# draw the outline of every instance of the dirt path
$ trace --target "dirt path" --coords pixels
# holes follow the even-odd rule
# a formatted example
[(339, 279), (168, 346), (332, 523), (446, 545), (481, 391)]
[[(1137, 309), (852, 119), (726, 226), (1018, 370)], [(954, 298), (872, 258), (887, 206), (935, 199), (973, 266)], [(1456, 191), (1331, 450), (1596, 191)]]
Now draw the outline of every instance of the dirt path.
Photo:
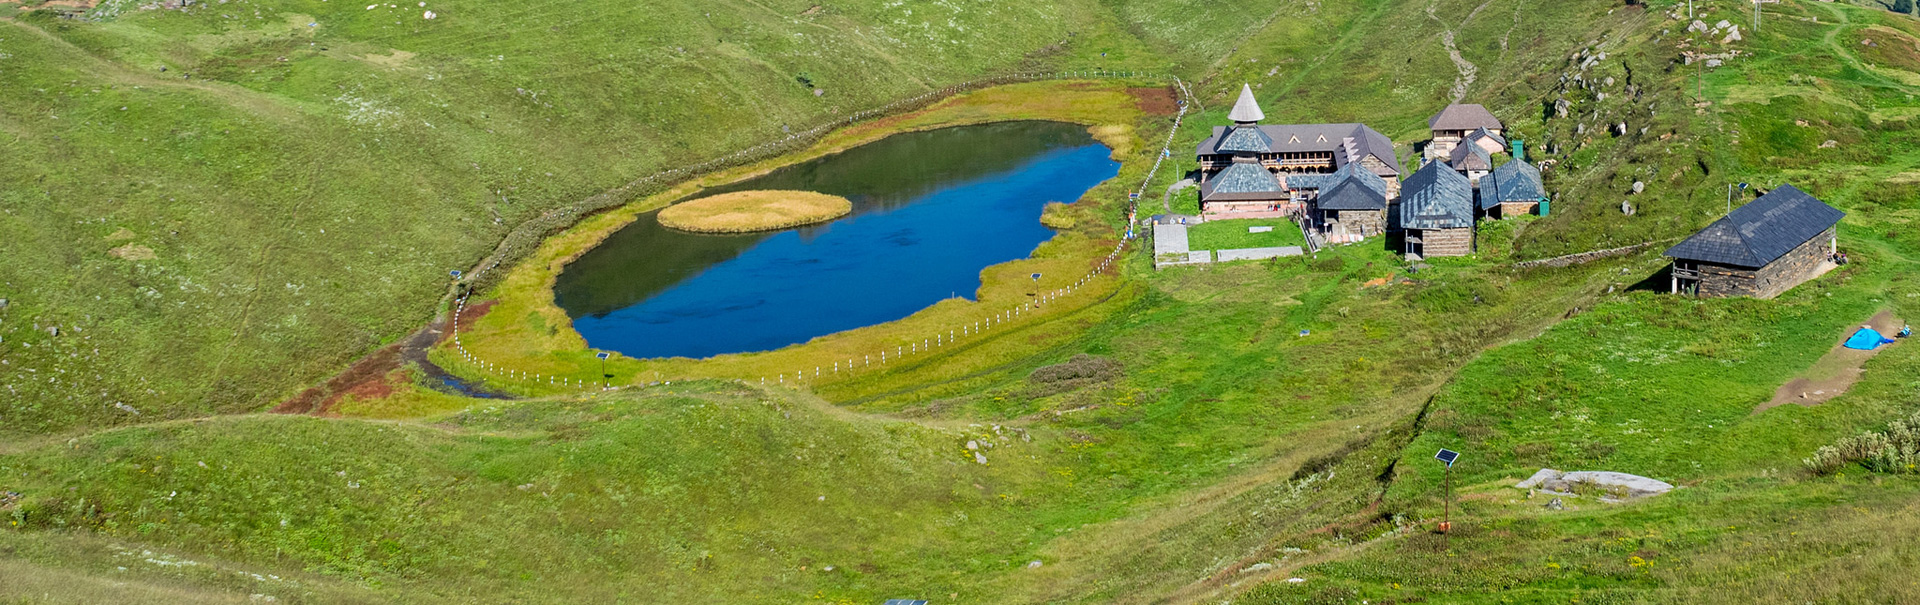
[[(1442, 42), (1451, 60), (1459, 71), (1459, 75), (1450, 91), (1453, 103), (1458, 103), (1465, 98), (1469, 89), (1477, 78), (1478, 66), (1466, 60), (1456, 45), (1454, 28), (1448, 27), (1436, 14), (1437, 1), (1428, 5), (1426, 11), (1429, 18), (1442, 25)], [(1475, 8), (1460, 24), (1462, 28), (1492, 2), (1488, 0)]]
[[(1775, 407), (1790, 404), (1814, 407), (1844, 393), (1861, 377), (1863, 363), (1887, 347), (1882, 347), (1873, 351), (1864, 351), (1843, 347), (1844, 341), (1855, 333), (1859, 326), (1849, 325), (1840, 340), (1822, 357), (1809, 368), (1777, 389), (1772, 399), (1756, 407), (1752, 414), (1758, 414)], [(1905, 323), (1884, 310), (1872, 317), (1866, 325), (1885, 335), (1895, 334)]]

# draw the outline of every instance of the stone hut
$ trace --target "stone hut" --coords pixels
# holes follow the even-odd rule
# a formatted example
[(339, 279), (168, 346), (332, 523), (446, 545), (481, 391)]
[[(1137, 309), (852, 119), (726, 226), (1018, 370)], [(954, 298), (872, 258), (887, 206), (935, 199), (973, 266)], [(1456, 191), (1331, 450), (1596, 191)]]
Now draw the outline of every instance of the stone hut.
[(1472, 253), (1474, 219), (1473, 188), (1467, 177), (1436, 161), (1427, 163), (1403, 183), (1398, 215), (1399, 228), (1404, 229), (1403, 252), (1414, 258), (1438, 256), (1463, 256)]
[(1314, 204), (1323, 229), (1332, 241), (1354, 241), (1385, 232), (1388, 197), (1387, 183), (1376, 176), (1364, 171), (1351, 175), (1319, 193)]
[(1493, 170), (1493, 162), (1489, 153), (1479, 146), (1471, 144), (1463, 144), (1455, 147), (1449, 155), (1447, 162), (1450, 167), (1466, 176), (1471, 184), (1478, 186), (1481, 178)]
[(1702, 297), (1748, 296), (1769, 299), (1819, 274), (1830, 260), (1837, 247), (1837, 224), (1846, 214), (1790, 185), (1783, 185), (1728, 214), (1665, 252), (1672, 260), (1671, 292)]
[(1490, 174), (1480, 180), (1478, 186), (1480, 207), (1484, 215), (1502, 219), (1534, 213), (1547, 198), (1539, 169), (1523, 160), (1517, 158), (1492, 170)]
[[(1432, 139), (1425, 151), (1427, 158), (1445, 158), (1470, 134), (1482, 129), (1493, 135), (1503, 135), (1504, 125), (1480, 104), (1452, 104), (1430, 118), (1429, 123)], [(1491, 153), (1498, 150), (1487, 150)]]

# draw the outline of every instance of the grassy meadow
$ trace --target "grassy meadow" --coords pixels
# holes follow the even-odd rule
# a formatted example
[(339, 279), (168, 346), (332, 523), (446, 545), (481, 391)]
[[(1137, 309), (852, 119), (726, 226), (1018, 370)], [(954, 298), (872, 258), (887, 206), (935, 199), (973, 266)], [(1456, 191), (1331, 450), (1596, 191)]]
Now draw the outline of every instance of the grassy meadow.
[[(1214, 250), (1288, 246), (1305, 246), (1304, 238), (1298, 226), (1288, 219), (1238, 219), (1209, 221), (1189, 228), (1189, 247), (1194, 250)], [(1271, 227), (1270, 231), (1258, 233), (1249, 232), (1249, 227)]]
[(1020, 5), (965, 1), (912, 8), (888, 3), (740, 2), (510, 5), (476, 2), (355, 6), (312, 0), (239, 0), (166, 9), (117, 0), (94, 7), (89, 20), (65, 20), (39, 10), (0, 20), (0, 175), (0, 300), (0, 344), (7, 397), (0, 400), (0, 434), (18, 436), (266, 408), (428, 322), (449, 283), (449, 271), (470, 269), (513, 225), (648, 174), (699, 162), (942, 86), (1025, 68), (1163, 69), (1091, 2)]
[[(1851, 465), (1825, 476), (1801, 470), (1816, 449), (1920, 409), (1920, 350), (1903, 341), (1870, 358), (1850, 391), (1818, 405), (1756, 409), (1870, 315), (1920, 316), (1920, 165), (1909, 122), (1920, 113), (1920, 21), (1873, 8), (1798, 0), (1767, 4), (1757, 32), (1747, 3), (1697, 3), (1700, 20), (1740, 23), (1743, 39), (1686, 31), (1685, 2), (1344, 2), (770, 3), (361, 6), (236, 0), (170, 11), (104, 3), (92, 22), (0, 16), (0, 174), (0, 337), (0, 602), (669, 602), (872, 603), (902, 597), (945, 603), (1697, 603), (1913, 601), (1920, 482)], [(393, 369), (384, 392), (353, 392), (323, 417), (253, 413), (428, 321), (453, 269), (466, 269), (518, 222), (646, 175), (951, 83), (1012, 69), (1051, 66), (1172, 71), (1197, 93), (1143, 204), (1196, 167), (1187, 151), (1220, 124), (1241, 82), (1253, 84), (1272, 123), (1362, 121), (1393, 138), (1408, 167), (1429, 115), (1455, 98), (1487, 105), (1545, 168), (1553, 213), (1480, 225), (1477, 254), (1410, 267), (1378, 240), (1304, 256), (1157, 271), (1137, 252), (1069, 298), (928, 356), (799, 388), (757, 380), (920, 338), (1024, 300), (1027, 273), (1078, 277), (1113, 245), (1126, 192), (1139, 185), (1172, 121), (1155, 81), (1048, 81), (990, 88), (836, 131), (795, 154), (716, 171), (579, 222), (513, 266), (461, 327), (467, 349), (520, 370), (586, 379), (598, 370), (550, 297), (553, 274), (612, 230), (671, 198), (907, 130), (1017, 118), (1084, 123), (1124, 161), (1119, 177), (1048, 214), (1063, 232), (1027, 259), (986, 269), (979, 301), (945, 300), (910, 318), (771, 352), (700, 360), (613, 360), (620, 389), (579, 393), (527, 381), (489, 380), (521, 400), (476, 399), (442, 392), (417, 368)], [(1839, 240), (1854, 262), (1771, 300), (1691, 300), (1666, 295), (1661, 246), (1568, 268), (1515, 269), (1512, 262), (1683, 236), (1782, 181), (1847, 210)], [(1528, 493), (1510, 486), (1540, 468), (1641, 473), (1681, 488), (1625, 505)], [(1268, 235), (1223, 220), (1207, 242), (1298, 237), (1283, 221)], [(1445, 505), (1439, 447), (1463, 452)], [(464, 376), (482, 375), (443, 343), (431, 359)], [(1455, 530), (1433, 533), (1446, 505)], [(1170, 203), (1197, 211), (1191, 188)]]

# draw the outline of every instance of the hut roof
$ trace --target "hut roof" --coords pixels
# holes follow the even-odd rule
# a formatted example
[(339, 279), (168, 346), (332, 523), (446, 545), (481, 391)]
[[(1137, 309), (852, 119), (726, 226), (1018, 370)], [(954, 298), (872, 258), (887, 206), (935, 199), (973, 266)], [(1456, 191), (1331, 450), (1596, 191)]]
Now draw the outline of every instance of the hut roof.
[(1405, 229), (1439, 229), (1470, 228), (1473, 223), (1472, 185), (1466, 177), (1439, 162), (1431, 162), (1418, 170), (1403, 183), (1398, 224)]
[(1248, 160), (1234, 162), (1204, 183), (1201, 198), (1206, 201), (1236, 199), (1281, 199), (1287, 197), (1286, 191), (1272, 173), (1257, 161)]
[(1284, 182), (1288, 188), (1296, 190), (1314, 189), (1324, 193), (1346, 181), (1355, 180), (1385, 196), (1388, 188), (1387, 181), (1367, 170), (1359, 170), (1359, 163), (1347, 163), (1332, 173), (1312, 174), (1294, 174), (1286, 175)]
[(1664, 252), (1668, 257), (1740, 267), (1757, 268), (1764, 266), (1837, 224), (1846, 214), (1790, 185), (1783, 185), (1730, 213)]
[(1541, 174), (1538, 168), (1520, 159), (1515, 159), (1494, 169), (1489, 176), (1482, 178), (1480, 182), (1482, 208), (1489, 208), (1504, 202), (1535, 202), (1546, 198)]
[(1456, 146), (1450, 154), (1448, 162), (1453, 169), (1460, 171), (1490, 171), (1493, 167), (1490, 155), (1483, 149), (1475, 145), (1468, 144)]
[(1503, 129), (1502, 123), (1480, 104), (1451, 104), (1429, 119), (1430, 130), (1455, 130), (1470, 131), (1478, 128)]
[(1243, 83), (1243, 88), (1238, 99), (1229, 114), (1229, 120), (1241, 123), (1252, 123), (1261, 121), (1265, 117), (1256, 100), (1250, 85)]
[(1250, 126), (1235, 126), (1220, 141), (1216, 149), (1222, 152), (1266, 153), (1271, 151), (1273, 140), (1258, 127)]
[(1316, 206), (1322, 210), (1383, 210), (1388, 206), (1383, 182), (1377, 188), (1364, 180), (1380, 181), (1379, 177), (1364, 172), (1341, 181), (1330, 189), (1326, 190), (1317, 197)]

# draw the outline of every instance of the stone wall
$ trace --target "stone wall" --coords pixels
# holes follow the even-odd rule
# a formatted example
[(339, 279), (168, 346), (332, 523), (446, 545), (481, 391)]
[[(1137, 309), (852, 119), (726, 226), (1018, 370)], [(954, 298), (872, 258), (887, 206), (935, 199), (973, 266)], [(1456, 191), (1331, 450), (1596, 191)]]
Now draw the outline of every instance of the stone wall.
[(1343, 210), (1326, 212), (1325, 222), (1341, 224), (1348, 233), (1361, 234), (1369, 236), (1384, 233), (1386, 226), (1385, 212), (1381, 210)]
[(1454, 256), (1464, 256), (1472, 253), (1472, 229), (1459, 228), (1461, 229), (1438, 229), (1410, 230), (1407, 236), (1409, 251), (1416, 251), (1421, 257)]
[(1811, 278), (1817, 271), (1821, 263), (1827, 261), (1832, 250), (1835, 228), (1830, 229), (1804, 243), (1762, 268), (1751, 269), (1703, 263), (1699, 264), (1700, 277), (1698, 297), (1712, 297), (1747, 296), (1758, 298), (1772, 298)]
[(1531, 214), (1536, 210), (1539, 202), (1503, 202), (1498, 205), (1499, 218), (1503, 218), (1502, 219)]

